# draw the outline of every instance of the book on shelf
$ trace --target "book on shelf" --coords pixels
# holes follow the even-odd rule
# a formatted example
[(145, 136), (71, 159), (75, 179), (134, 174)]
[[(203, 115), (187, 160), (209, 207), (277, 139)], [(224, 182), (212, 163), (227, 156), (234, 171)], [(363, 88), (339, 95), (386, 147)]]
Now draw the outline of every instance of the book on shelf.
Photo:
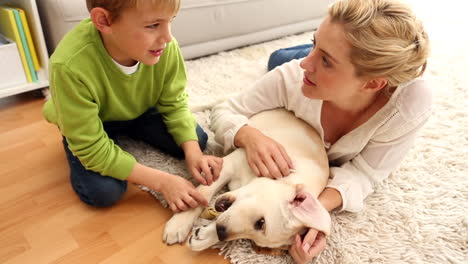
[(19, 8), (15, 8), (19, 13), (22, 24), (27, 42), (30, 50), (31, 55), (33, 62), (34, 68), (37, 72), (40, 68), (40, 65), (35, 45), (34, 44), (30, 29), (26, 15), (25, 11), (24, 10)]
[(23, 66), (28, 82), (38, 82), (37, 70), (39, 70), (40, 66), (36, 51), (24, 10), (17, 8), (2, 6), (0, 6), (0, 32), (9, 38), (16, 42)]

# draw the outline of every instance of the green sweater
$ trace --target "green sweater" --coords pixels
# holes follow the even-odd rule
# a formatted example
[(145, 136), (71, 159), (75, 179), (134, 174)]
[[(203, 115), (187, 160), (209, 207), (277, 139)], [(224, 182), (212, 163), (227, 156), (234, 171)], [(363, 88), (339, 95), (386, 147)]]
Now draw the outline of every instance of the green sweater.
[(177, 42), (174, 38), (167, 46), (157, 64), (150, 66), (140, 63), (136, 72), (130, 75), (123, 73), (113, 61), (104, 46), (99, 34), (90, 19), (86, 19), (65, 36), (56, 49), (50, 60), (50, 88), (52, 97), (44, 106), (43, 113), (47, 121), (56, 124), (67, 141), (72, 152), (82, 163), (87, 169), (92, 170), (104, 175), (120, 179), (126, 179), (131, 172), (136, 162), (135, 158), (115, 144), (108, 136), (103, 128), (103, 122), (112, 121), (133, 120), (152, 107), (156, 107), (162, 115), (169, 132), (179, 145), (187, 140), (197, 140), (196, 127), (196, 122), (187, 105), (188, 98), (184, 89), (186, 84), (186, 76), (184, 62)]

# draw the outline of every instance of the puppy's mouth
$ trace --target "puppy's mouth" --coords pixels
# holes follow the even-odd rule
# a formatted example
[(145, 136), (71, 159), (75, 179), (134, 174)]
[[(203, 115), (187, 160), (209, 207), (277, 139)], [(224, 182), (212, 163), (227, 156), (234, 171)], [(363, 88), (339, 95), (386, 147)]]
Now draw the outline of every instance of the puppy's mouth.
[(226, 198), (222, 197), (224, 198), (219, 199), (215, 204), (215, 210), (218, 212), (223, 212), (225, 211), (232, 205), (233, 201), (232, 199)]

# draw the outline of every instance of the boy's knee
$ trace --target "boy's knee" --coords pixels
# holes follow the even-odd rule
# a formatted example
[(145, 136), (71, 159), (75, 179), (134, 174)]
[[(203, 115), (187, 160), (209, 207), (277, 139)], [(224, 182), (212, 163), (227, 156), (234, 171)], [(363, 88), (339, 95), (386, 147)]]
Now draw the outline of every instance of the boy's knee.
[(120, 186), (114, 185), (114, 186), (107, 188), (98, 192), (95, 193), (93, 199), (93, 203), (92, 205), (96, 207), (109, 207), (117, 203), (123, 196), (126, 190), (127, 189)]
[(196, 128), (198, 139), (199, 145), (202, 151), (204, 151), (206, 149), (208, 137), (207, 133), (198, 125), (197, 126), (197, 130)]
[(78, 185), (73, 186), (75, 191), (83, 202), (91, 206), (98, 207), (109, 207), (117, 203), (123, 196), (126, 191), (127, 187), (127, 182), (104, 176), (95, 176), (98, 177), (108, 178), (100, 183), (87, 186), (86, 187)]

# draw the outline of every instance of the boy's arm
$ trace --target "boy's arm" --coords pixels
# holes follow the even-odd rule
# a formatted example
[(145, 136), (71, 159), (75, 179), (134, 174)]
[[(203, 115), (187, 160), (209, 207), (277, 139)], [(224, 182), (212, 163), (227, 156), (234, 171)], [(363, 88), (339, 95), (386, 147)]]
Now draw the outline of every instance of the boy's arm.
[(186, 161), (189, 171), (197, 181), (203, 184), (210, 184), (218, 178), (222, 165), (222, 159), (214, 156), (204, 155), (201, 150), (198, 143), (198, 137), (196, 133), (196, 129), (197, 123), (188, 106), (188, 96), (185, 91), (186, 79), (186, 75), (184, 61), (176, 40), (174, 38), (167, 48), (167, 52), (164, 63), (164, 71), (162, 93), (157, 104), (158, 110), (162, 115), (169, 132), (177, 143), (184, 151)]
[(201, 204), (206, 207), (207, 201), (194, 187), (190, 182), (178, 176), (167, 173), (166, 172), (148, 167), (139, 163), (136, 163), (127, 179), (129, 182), (146, 186), (154, 190), (162, 193), (172, 211), (177, 212), (186, 210), (190, 208), (194, 208)]
[(72, 152), (81, 162), (87, 169), (95, 171), (105, 176), (109, 176), (123, 180), (129, 175), (136, 162), (135, 158), (131, 155), (123, 150), (110, 139), (104, 129), (102, 121), (99, 116), (99, 106), (93, 96), (92, 87), (85, 86), (83, 81), (78, 78), (76, 74), (65, 65), (61, 64), (51, 64), (51, 71), (50, 86), (51, 90), (52, 100), (53, 111), (45, 111), (47, 120), (57, 124), (62, 134), (67, 140), (69, 147)]
[(162, 115), (169, 132), (173, 137), (176, 143), (180, 145), (184, 142), (192, 140), (198, 140), (196, 132), (196, 121), (188, 106), (188, 96), (185, 90), (186, 82), (185, 64), (176, 40), (174, 38), (173, 41), (169, 43), (165, 51), (166, 55), (164, 61), (160, 61), (161, 64), (159, 69), (164, 75), (160, 77), (164, 80), (162, 83), (162, 92), (156, 106), (158, 110)]

